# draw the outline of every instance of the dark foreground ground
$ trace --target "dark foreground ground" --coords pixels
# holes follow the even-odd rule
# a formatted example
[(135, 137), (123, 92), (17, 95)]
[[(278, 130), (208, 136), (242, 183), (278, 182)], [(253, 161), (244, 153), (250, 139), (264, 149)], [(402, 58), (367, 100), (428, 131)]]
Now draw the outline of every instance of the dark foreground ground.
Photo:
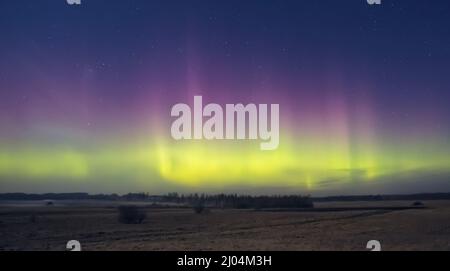
[[(67, 241), (74, 239), (81, 242), (83, 250), (366, 250), (367, 241), (375, 239), (381, 242), (383, 250), (450, 250), (450, 201), (427, 201), (423, 202), (427, 208), (401, 210), (376, 207), (396, 207), (411, 206), (411, 202), (356, 202), (316, 203), (317, 211), (311, 212), (273, 210), (269, 211), (239, 210), (225, 210), (213, 209), (203, 214), (196, 214), (190, 208), (146, 208), (147, 218), (143, 224), (135, 225), (122, 224), (118, 222), (116, 204), (98, 204), (93, 202), (81, 204), (74, 203), (49, 206), (40, 203), (32, 204), (0, 204), (0, 250), (65, 250)], [(368, 209), (355, 209), (355, 208), (372, 207)]]

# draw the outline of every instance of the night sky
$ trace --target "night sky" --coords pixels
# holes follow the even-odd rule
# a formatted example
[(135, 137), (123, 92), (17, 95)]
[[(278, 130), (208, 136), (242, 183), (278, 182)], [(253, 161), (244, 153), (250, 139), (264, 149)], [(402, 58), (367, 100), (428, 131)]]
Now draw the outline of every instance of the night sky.
[[(108, 193), (147, 192), (151, 193), (182, 192), (233, 192), (249, 194), (306, 193), (315, 195), (450, 192), (450, 2), (443, 0), (382, 0), (382, 5), (368, 5), (365, 0), (225, 1), (82, 0), (82, 5), (68, 5), (65, 0), (1, 0), (0, 9), (0, 192), (73, 192)], [(280, 104), (280, 145), (276, 151), (262, 152), (258, 141), (174, 141), (170, 134), (172, 105), (179, 103), (192, 104), (194, 95), (202, 95), (205, 103), (231, 103)]]

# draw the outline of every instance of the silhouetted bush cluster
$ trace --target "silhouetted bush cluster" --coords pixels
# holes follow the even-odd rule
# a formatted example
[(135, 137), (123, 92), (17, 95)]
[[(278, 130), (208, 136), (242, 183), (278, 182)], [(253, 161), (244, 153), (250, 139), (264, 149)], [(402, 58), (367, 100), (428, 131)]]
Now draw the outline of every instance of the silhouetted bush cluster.
[(206, 195), (204, 194), (200, 195), (196, 194), (179, 196), (177, 193), (167, 195), (165, 200), (181, 204), (186, 203), (191, 205), (196, 213), (201, 213), (206, 207), (246, 209), (253, 208), (257, 209), (268, 208), (309, 208), (313, 207), (313, 202), (309, 196), (301, 196), (297, 195), (293, 196), (256, 196), (234, 195), (227, 195), (223, 194), (217, 195)]
[(118, 206), (119, 215), (118, 219), (120, 223), (129, 224), (140, 224), (145, 220), (146, 216), (145, 210), (139, 209), (137, 206), (129, 205)]
[(197, 214), (201, 214), (205, 209), (205, 207), (203, 203), (199, 202), (200, 203), (195, 204), (193, 207), (194, 212)]

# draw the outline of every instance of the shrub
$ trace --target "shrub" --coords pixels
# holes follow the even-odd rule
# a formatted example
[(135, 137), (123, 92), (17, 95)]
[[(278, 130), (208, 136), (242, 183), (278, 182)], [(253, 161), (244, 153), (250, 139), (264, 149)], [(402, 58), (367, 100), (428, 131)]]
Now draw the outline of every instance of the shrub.
[(119, 215), (118, 219), (120, 223), (129, 224), (142, 224), (146, 217), (146, 213), (141, 208), (140, 210), (137, 206), (129, 205), (118, 206)]
[(201, 205), (197, 205), (193, 207), (195, 213), (197, 214), (201, 214), (205, 209), (205, 207)]
[(194, 204), (193, 209), (196, 214), (200, 214), (205, 211), (205, 206), (203, 202), (198, 202)]
[(419, 207), (420, 206), (424, 206), (424, 205), (421, 201), (417, 201), (413, 203), (413, 206)]

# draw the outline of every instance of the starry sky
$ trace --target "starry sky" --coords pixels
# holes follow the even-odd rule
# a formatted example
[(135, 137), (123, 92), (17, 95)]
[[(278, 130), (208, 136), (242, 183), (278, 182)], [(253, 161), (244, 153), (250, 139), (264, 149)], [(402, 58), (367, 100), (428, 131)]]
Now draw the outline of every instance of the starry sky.
[[(4, 0), (0, 5), (0, 192), (74, 192), (109, 193), (147, 192), (156, 194), (174, 191), (220, 193), (232, 192), (249, 194), (306, 193), (314, 195), (449, 192), (450, 187), (450, 2), (443, 0), (383, 0), (381, 5), (368, 5), (365, 0), (285, 0), (281, 1), (195, 0), (83, 0), (81, 5), (68, 5), (65, 0)], [(258, 141), (174, 141), (170, 134), (172, 105), (179, 103), (192, 104), (194, 95), (202, 95), (204, 103), (231, 103), (280, 104), (280, 145), (276, 151), (261, 152)]]

